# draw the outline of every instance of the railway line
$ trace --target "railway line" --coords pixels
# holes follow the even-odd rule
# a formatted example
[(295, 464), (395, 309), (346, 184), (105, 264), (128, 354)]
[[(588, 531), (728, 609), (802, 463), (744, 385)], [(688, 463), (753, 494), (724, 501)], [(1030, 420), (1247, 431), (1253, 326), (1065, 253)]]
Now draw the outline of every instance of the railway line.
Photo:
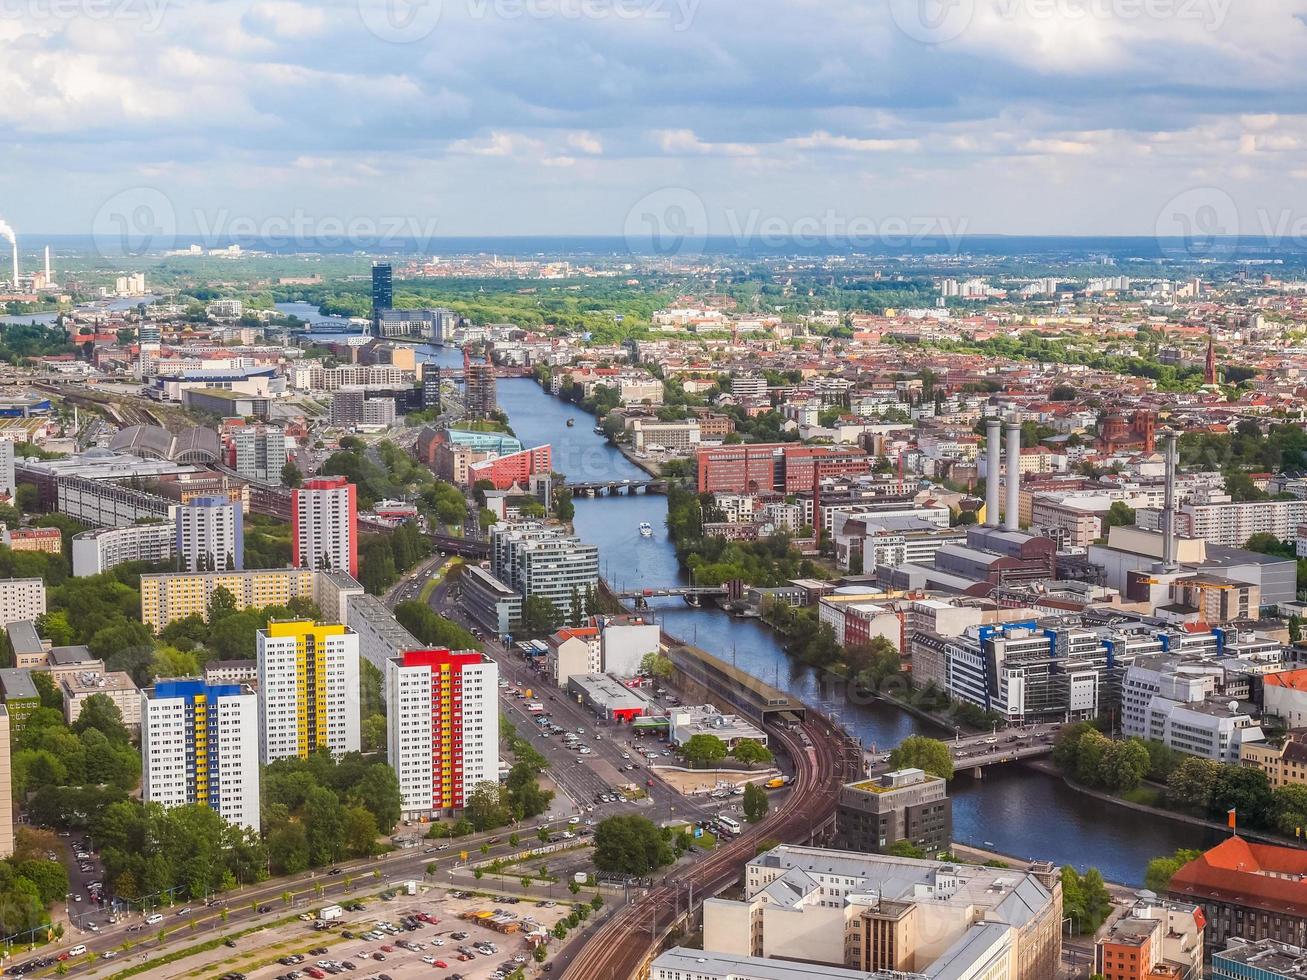
[(842, 738), (831, 736), (835, 729), (820, 716), (812, 715), (794, 730), (773, 726), (772, 735), (784, 744), (795, 766), (795, 781), (779, 806), (757, 825), (702, 860), (671, 874), (647, 893), (612, 916), (588, 940), (563, 973), (562, 980), (612, 980), (636, 976), (659, 938), (680, 915), (680, 893), (688, 887), (699, 895), (712, 895), (730, 885), (755, 853), (758, 842), (767, 839), (789, 842), (807, 842), (823, 828), (834, 812), (841, 785), (861, 770), (860, 753)]

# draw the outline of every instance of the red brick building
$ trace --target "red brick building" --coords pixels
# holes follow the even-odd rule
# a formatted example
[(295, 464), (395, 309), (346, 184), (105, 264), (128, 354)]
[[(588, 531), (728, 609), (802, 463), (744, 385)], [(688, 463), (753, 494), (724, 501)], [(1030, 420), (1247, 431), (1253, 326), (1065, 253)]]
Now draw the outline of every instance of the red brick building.
[(862, 450), (780, 443), (746, 444), (700, 449), (696, 455), (698, 492), (751, 493), (773, 491), (792, 493), (812, 490), (815, 464), (820, 459), (822, 476), (845, 476), (870, 472), (874, 460)]
[(468, 482), (473, 485), (482, 480), (489, 480), (497, 490), (507, 490), (516, 485), (527, 488), (533, 475), (549, 474), (552, 470), (550, 445), (530, 449), (468, 465)]

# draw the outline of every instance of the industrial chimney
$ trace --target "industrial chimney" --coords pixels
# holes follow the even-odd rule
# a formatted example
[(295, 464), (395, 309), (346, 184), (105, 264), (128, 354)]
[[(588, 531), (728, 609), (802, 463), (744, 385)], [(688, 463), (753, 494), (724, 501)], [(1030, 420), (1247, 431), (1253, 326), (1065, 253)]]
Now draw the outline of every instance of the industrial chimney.
[(987, 421), (986, 464), (986, 527), (997, 528), (1000, 523), (1000, 488), (1002, 425), (1001, 419), (994, 417)]
[(19, 280), (19, 258), (16, 240), (11, 242), (12, 246), (12, 280), (13, 288), (16, 292), (19, 288), (18, 284)]
[(44, 250), (44, 276), (47, 286), (52, 282), (51, 265), (51, 258), (50, 247), (47, 245)]
[(1178, 462), (1177, 433), (1173, 430), (1168, 430), (1163, 436), (1165, 460), (1164, 506), (1162, 514), (1163, 548), (1163, 572), (1173, 572), (1177, 570), (1176, 557), (1176, 538), (1175, 527), (1176, 521), (1175, 490)]
[(1019, 505), (1021, 438), (1021, 427), (1018, 415), (1014, 414), (1008, 417), (1006, 425), (1006, 448), (1007, 460), (1005, 530), (1012, 531), (1019, 531)]

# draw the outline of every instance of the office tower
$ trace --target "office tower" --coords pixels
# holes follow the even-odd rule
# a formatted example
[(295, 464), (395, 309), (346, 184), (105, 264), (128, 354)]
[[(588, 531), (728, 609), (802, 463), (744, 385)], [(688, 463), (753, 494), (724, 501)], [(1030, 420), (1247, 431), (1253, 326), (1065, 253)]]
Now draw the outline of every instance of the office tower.
[(422, 409), (436, 409), (438, 413), (441, 408), (441, 368), (433, 362), (427, 362), (421, 366)]
[(243, 568), (243, 530), (241, 506), (224, 497), (202, 497), (176, 508), (176, 554), (180, 569), (191, 572), (239, 570)]
[(141, 692), (142, 799), (168, 808), (189, 804), (206, 804), (230, 823), (260, 830), (260, 796), (258, 766), (258, 707), (255, 693), (240, 684), (208, 685), (197, 679), (159, 681), (153, 689)]
[(471, 418), (485, 418), (493, 415), (497, 408), (497, 390), (495, 370), (493, 364), (483, 363), (466, 363), (465, 368), (465, 406), (467, 415)]
[(232, 433), (232, 442), (235, 450), (234, 468), (242, 478), (265, 483), (280, 484), (282, 471), (288, 459), (284, 431), (278, 427), (263, 425), (247, 425), (235, 429)]
[(356, 487), (341, 476), (310, 479), (292, 493), (292, 565), (313, 570), (342, 570), (357, 578), (358, 572), (358, 553)]
[(340, 624), (315, 624), (309, 621), (274, 622), (256, 634), (260, 728), (260, 761), (265, 764), (283, 757), (306, 757), (312, 751), (325, 747), (336, 757), (360, 748), (359, 689), (359, 640), (355, 632)]
[(0, 493), (12, 501), (16, 494), (16, 483), (14, 445), (11, 439), (0, 439)]
[(597, 585), (599, 568), (598, 548), (568, 534), (564, 527), (538, 524), (497, 524), (491, 531), (491, 570), (494, 576), (526, 599), (538, 595), (549, 599), (560, 613), (569, 617), (577, 599), (585, 597)]
[(393, 290), (392, 267), (387, 263), (374, 263), (372, 267), (372, 307), (373, 333), (380, 336), (380, 324), (382, 312), (393, 308)]
[(451, 652), (446, 649), (410, 650), (386, 661), (386, 692), (388, 735), (388, 758), (399, 779), (405, 818), (423, 818), (462, 808), (468, 796), (480, 783), (498, 783), (498, 665), (476, 651)]

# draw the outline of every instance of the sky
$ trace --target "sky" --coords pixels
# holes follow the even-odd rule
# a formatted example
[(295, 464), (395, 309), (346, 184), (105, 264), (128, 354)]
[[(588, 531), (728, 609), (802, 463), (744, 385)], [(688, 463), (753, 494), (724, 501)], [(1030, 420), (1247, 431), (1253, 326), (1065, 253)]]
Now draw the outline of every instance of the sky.
[(19, 233), (104, 234), (131, 227), (185, 235), (456, 235), (705, 233), (740, 237), (1013, 234), (1134, 235), (1236, 233), (1307, 239), (1307, 0), (1068, 0), (206, 0), (0, 0), (0, 215)]

